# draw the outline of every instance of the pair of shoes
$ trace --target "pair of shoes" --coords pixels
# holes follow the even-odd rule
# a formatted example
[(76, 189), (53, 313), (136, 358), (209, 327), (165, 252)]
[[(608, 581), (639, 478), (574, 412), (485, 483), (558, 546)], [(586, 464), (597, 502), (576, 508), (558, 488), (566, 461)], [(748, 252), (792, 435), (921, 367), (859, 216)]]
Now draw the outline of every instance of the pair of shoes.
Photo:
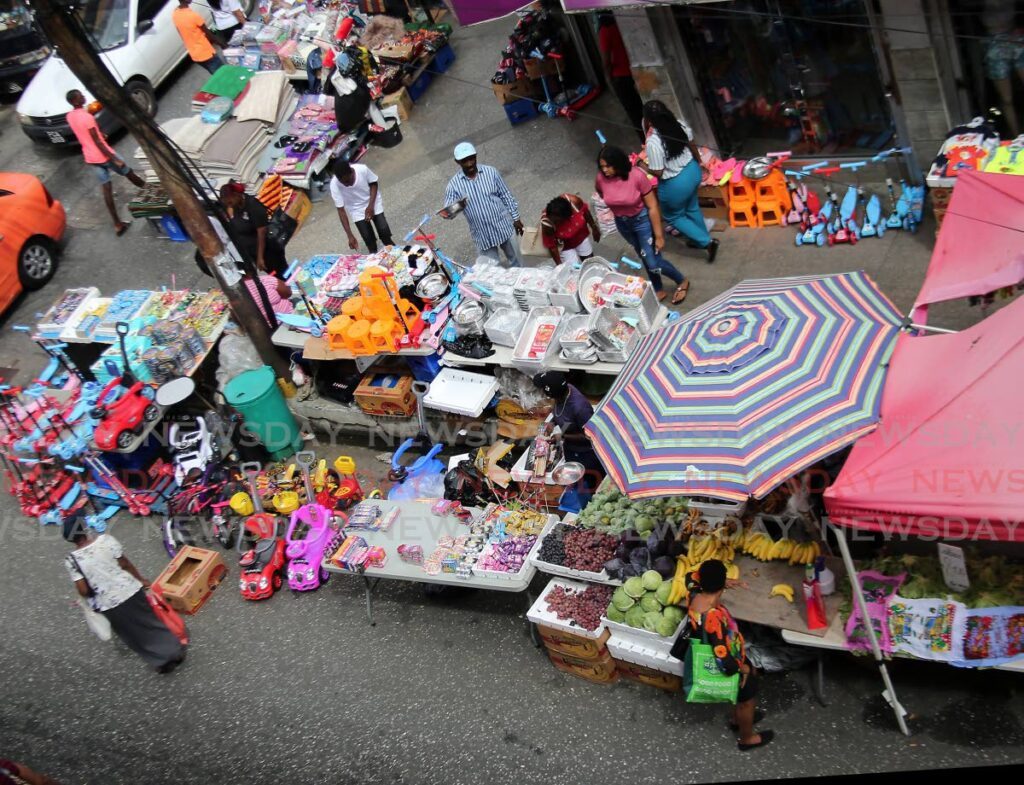
[(772, 730), (764, 730), (759, 733), (761, 739), (759, 742), (752, 744), (745, 744), (741, 742), (737, 742), (738, 749), (741, 751), (748, 751), (765, 746), (773, 740), (775, 735)]
[[(760, 709), (756, 709), (754, 715), (754, 724), (756, 725), (765, 719), (766, 713)], [(739, 729), (739, 725), (731, 721), (728, 721), (728, 725), (729, 729), (736, 733)]]
[(710, 264), (714, 262), (717, 254), (720, 243), (719, 239), (712, 239), (708, 246), (706, 247), (707, 255), (707, 263)]

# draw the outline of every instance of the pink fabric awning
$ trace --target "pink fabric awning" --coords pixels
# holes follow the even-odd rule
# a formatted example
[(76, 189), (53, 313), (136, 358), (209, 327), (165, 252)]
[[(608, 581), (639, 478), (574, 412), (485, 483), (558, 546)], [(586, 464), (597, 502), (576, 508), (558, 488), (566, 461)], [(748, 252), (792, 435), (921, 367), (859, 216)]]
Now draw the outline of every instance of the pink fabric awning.
[(1024, 301), (1019, 299), (962, 333), (913, 337), (904, 333), (897, 341), (881, 403), (881, 418), (877, 429), (857, 442), (834, 485), (824, 495), (831, 521), (847, 526), (908, 535), (1024, 542), (1024, 407), (1020, 390), (1024, 389)]
[(924, 282), (914, 307), (914, 320), (920, 322), (925, 320), (928, 304), (989, 293), (1024, 280), (1024, 176), (978, 172), (965, 169), (959, 176), (943, 221)]

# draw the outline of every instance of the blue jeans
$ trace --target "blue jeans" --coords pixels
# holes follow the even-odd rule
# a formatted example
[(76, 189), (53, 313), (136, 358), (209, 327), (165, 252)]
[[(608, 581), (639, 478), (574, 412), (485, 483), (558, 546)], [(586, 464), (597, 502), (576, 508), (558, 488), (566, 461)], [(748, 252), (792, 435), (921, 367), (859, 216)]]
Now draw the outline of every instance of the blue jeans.
[(499, 249), (504, 255), (508, 263), (506, 267), (518, 267), (522, 266), (518, 237), (514, 232), (509, 239), (500, 245), (480, 251), (480, 255), (488, 257), (500, 262)]
[(648, 271), (653, 288), (657, 293), (662, 290), (662, 273), (670, 278), (677, 286), (684, 282), (685, 278), (672, 264), (662, 258), (661, 254), (654, 247), (653, 231), (648, 212), (645, 206), (637, 215), (630, 217), (615, 216), (615, 224), (620, 234), (635, 250)]

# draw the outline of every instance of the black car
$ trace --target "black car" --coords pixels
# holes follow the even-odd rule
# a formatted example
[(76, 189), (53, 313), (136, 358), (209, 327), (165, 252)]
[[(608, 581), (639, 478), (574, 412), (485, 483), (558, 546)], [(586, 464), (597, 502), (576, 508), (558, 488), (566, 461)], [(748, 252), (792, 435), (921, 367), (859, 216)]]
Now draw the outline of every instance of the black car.
[(51, 50), (44, 37), (34, 25), (32, 15), (24, 0), (0, 0), (0, 96), (13, 96), (19, 94), (48, 56)]

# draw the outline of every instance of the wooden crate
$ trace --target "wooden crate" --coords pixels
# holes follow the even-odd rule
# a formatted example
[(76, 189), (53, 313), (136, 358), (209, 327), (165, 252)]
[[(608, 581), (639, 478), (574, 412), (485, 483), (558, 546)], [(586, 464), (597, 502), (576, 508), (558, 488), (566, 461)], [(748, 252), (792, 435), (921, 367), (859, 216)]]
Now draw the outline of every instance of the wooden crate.
[(166, 602), (180, 613), (193, 614), (208, 600), (214, 591), (227, 574), (227, 568), (219, 552), (185, 545), (154, 582), (161, 591)]
[(682, 680), (678, 675), (665, 673), (645, 666), (620, 660), (613, 660), (616, 665), (616, 669), (620, 677), (625, 679), (671, 692), (679, 692), (682, 687)]
[(538, 624), (538, 631), (549, 653), (553, 653), (575, 659), (592, 661), (600, 659), (603, 655), (608, 654), (606, 642), (610, 636), (609, 630), (605, 630), (600, 637), (594, 639)]
[(596, 684), (611, 684), (617, 681), (619, 677), (615, 662), (607, 652), (596, 659), (589, 660), (570, 657), (552, 652), (548, 652), (548, 656), (555, 668), (569, 674)]
[(492, 88), (500, 104), (507, 104), (512, 103), (524, 97), (531, 97), (537, 94), (537, 88), (534, 82), (526, 78), (522, 78), (514, 82), (505, 84), (500, 84), (492, 83)]

